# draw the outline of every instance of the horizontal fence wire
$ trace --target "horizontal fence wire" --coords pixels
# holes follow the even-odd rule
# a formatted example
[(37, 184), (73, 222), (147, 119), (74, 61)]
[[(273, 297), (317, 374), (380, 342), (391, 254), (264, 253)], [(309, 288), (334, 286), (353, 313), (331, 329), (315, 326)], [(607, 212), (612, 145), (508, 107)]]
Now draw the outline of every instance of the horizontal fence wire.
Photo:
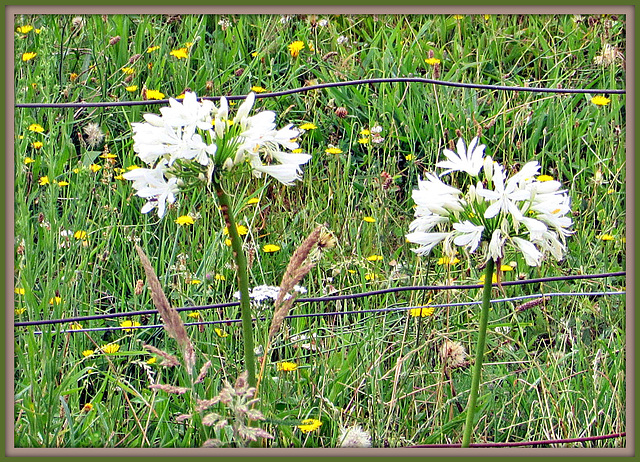
[[(507, 447), (537, 446), (557, 444), (579, 443), (609, 439), (626, 437), (626, 432), (612, 434), (577, 438), (554, 439), (534, 441), (510, 442), (482, 443), (470, 443), (469, 447), (484, 448)], [(461, 443), (453, 443), (451, 444), (429, 444), (406, 446), (409, 448), (457, 448), (461, 447)]]
[[(418, 83), (463, 88), (499, 91), (528, 92), (566, 94), (626, 94), (626, 90), (620, 89), (586, 89), (531, 87), (463, 83), (416, 77), (393, 77), (391, 78), (375, 78), (317, 84), (276, 92), (271, 92), (256, 94), (256, 98), (271, 98), (326, 88), (371, 84), (388, 83)], [(101, 107), (123, 107), (145, 105), (167, 104), (170, 99), (160, 100), (128, 101), (106, 102), (83, 102), (61, 103), (16, 103), (15, 108), (78, 108)], [(240, 100), (245, 99), (247, 95), (232, 95), (224, 97), (228, 100)], [(201, 97), (198, 99), (216, 101), (220, 100), (221, 96), (213, 96), (209, 97)]]
[[(352, 294), (307, 298), (297, 298), (293, 303), (323, 303), (410, 291), (429, 291), (436, 292), (446, 290), (465, 290), (482, 288), (483, 284), (469, 284), (471, 285), (415, 286), (406, 286)], [(81, 322), (96, 320), (158, 314), (158, 310), (147, 310), (84, 316), (80, 316), (58, 319), (15, 322), (14, 327), (21, 327)], [(555, 281), (565, 281), (626, 276), (626, 272), (615, 272), (586, 275), (573, 275), (501, 282), (501, 286), (524, 285)], [(600, 292), (557, 292), (498, 299), (492, 300), (493, 303), (550, 297), (571, 296), (586, 296), (593, 297), (617, 295), (625, 295), (626, 291)], [(352, 314), (377, 313), (391, 311), (402, 311), (425, 306), (421, 305), (414, 307), (401, 307), (346, 311), (291, 315), (286, 318), (329, 316), (340, 316)], [(229, 302), (210, 305), (191, 306), (174, 308), (178, 311), (203, 311), (220, 308), (239, 306), (239, 302)], [(241, 322), (238, 318), (225, 320), (207, 321), (184, 323), (186, 325), (225, 324)], [(474, 305), (481, 303), (477, 301), (447, 304), (428, 304), (432, 307), (453, 307)], [(123, 328), (114, 326), (90, 329), (69, 329), (68, 332), (76, 332), (106, 330), (119, 330)], [(126, 329), (139, 328), (149, 329), (162, 327), (162, 325), (127, 326)]]

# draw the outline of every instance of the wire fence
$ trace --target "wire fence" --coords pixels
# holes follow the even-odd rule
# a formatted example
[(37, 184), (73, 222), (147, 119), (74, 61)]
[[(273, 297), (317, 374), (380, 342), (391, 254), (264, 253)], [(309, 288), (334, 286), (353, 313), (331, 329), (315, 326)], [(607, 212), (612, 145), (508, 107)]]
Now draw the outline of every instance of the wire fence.
[[(405, 286), (351, 294), (306, 298), (297, 298), (293, 303), (327, 303), (409, 291), (428, 291), (435, 292), (447, 290), (466, 290), (482, 288), (482, 284), (469, 284), (467, 285), (457, 285)], [(13, 327), (22, 327), (84, 322), (96, 320), (149, 315), (157, 315), (158, 311), (153, 309), (85, 316), (80, 316), (58, 319), (16, 322)], [(542, 293), (503, 298), (493, 299), (492, 303), (514, 302), (528, 300), (543, 302), (554, 297), (582, 296), (591, 297), (614, 296), (626, 295), (626, 291), (621, 291), (561, 292)], [(424, 307), (425, 305), (357, 310), (347, 310), (288, 315), (286, 319), (323, 317), (407, 311), (412, 309)], [(610, 278), (626, 276), (626, 272), (613, 272), (596, 274), (563, 276), (501, 282), (501, 286), (540, 284), (544, 282)], [(95, 328), (63, 329), (56, 332), (69, 332), (74, 333), (129, 329), (144, 329), (163, 328), (162, 324), (135, 326), (107, 326)], [(217, 304), (179, 307), (176, 311), (203, 311), (235, 306), (239, 306), (239, 302), (226, 302)], [(184, 326), (214, 325), (240, 323), (241, 319), (220, 319), (220, 320), (187, 322)], [(478, 305), (480, 301), (439, 304), (428, 304), (432, 308), (458, 307)], [(262, 317), (253, 319), (257, 321), (266, 319)], [(37, 335), (44, 331), (36, 331)]]
[[(419, 83), (462, 88), (498, 91), (527, 92), (564, 94), (626, 94), (626, 90), (620, 89), (592, 89), (586, 88), (582, 89), (512, 86), (464, 83), (417, 77), (394, 77), (392, 78), (375, 78), (326, 83), (306, 86), (277, 92), (269, 92), (257, 94), (255, 98), (269, 98), (283, 96), (320, 89), (347, 86), (387, 83)], [(16, 103), (15, 108), (78, 108), (101, 107), (121, 107), (145, 105), (168, 104), (169, 99), (159, 100), (100, 102), (43, 103)], [(246, 99), (246, 95), (232, 95), (224, 97), (229, 101)], [(201, 97), (198, 99), (216, 101), (220, 100), (221, 96), (213, 96), (209, 97)]]

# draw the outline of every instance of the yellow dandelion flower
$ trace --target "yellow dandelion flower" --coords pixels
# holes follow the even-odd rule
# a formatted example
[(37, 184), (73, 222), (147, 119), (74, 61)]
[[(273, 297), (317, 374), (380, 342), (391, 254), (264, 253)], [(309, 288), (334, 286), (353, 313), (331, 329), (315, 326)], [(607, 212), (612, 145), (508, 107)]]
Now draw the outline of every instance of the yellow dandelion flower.
[(214, 331), (218, 337), (223, 338), (228, 336), (229, 334), (221, 329), (219, 328), (214, 328)]
[[(243, 236), (248, 234), (248, 229), (246, 226), (242, 225), (237, 225), (236, 223), (236, 228), (239, 235)], [(229, 235), (229, 231), (227, 227), (225, 227), (223, 231), (224, 236), (225, 235)]]
[(30, 157), (26, 157), (24, 160), (24, 164), (28, 165), (29, 164), (35, 162), (35, 160), (34, 159)]
[(54, 296), (56, 297), (52, 297), (49, 301), (49, 304), (52, 305), (60, 305), (62, 302), (62, 298), (58, 296)]
[(155, 357), (154, 357), (150, 358), (150, 359), (146, 361), (146, 364), (151, 365), (156, 363), (157, 362), (157, 358)]
[(58, 186), (64, 187), (62, 186), (68, 186), (70, 183), (66, 181), (62, 180), (62, 181), (57, 182)]
[(83, 240), (87, 238), (87, 232), (82, 230), (79, 230), (74, 233), (73, 237), (79, 240), (81, 239)]
[(453, 15), (453, 18), (457, 20), (461, 20), (465, 17), (463, 15), (455, 14), (457, 15)]
[(82, 407), (82, 411), (85, 412), (90, 412), (93, 408), (93, 404), (89, 403), (87, 403)]
[(603, 96), (598, 95), (591, 98), (591, 102), (596, 105), (601, 106), (605, 106), (609, 104), (611, 100), (610, 99)]
[(231, 239), (227, 238), (224, 241), (225, 245), (230, 246), (232, 245), (232, 243)]
[(37, 150), (42, 148), (43, 147), (43, 143), (39, 141), (36, 141), (31, 144), (32, 147)]
[(76, 73), (70, 73), (69, 78), (71, 82), (75, 82), (77, 80), (78, 76), (78, 74)]
[(426, 60), (425, 58), (425, 63), (430, 64), (428, 65), (434, 66), (441, 63), (440, 59), (436, 58), (427, 58)]
[(217, 273), (214, 276), (214, 278), (215, 280), (224, 281), (226, 280), (226, 277), (224, 275)]
[(35, 132), (40, 133), (44, 131), (44, 128), (40, 125), (36, 123), (29, 125), (28, 130)]
[(501, 265), (500, 269), (502, 272), (506, 272), (513, 271), (514, 268), (510, 265), (505, 264)]
[(339, 148), (334, 147), (330, 147), (325, 150), (325, 153), (330, 154), (339, 154), (344, 152)]
[(536, 177), (536, 180), (540, 182), (552, 181), (553, 179), (553, 177), (548, 175), (540, 175)]
[(17, 308), (19, 309), (14, 309), (14, 314), (15, 316), (19, 316), (26, 312), (27, 310), (27, 308)]
[(23, 25), (25, 26), (18, 27), (16, 30), (17, 32), (22, 34), (26, 34), (32, 30), (33, 30), (33, 26), (29, 25)]
[(113, 354), (118, 352), (120, 348), (120, 345), (112, 343), (112, 344), (105, 345), (101, 347), (101, 351), (105, 353), (106, 354)]
[(161, 93), (160, 91), (154, 90), (147, 90), (146, 93), (146, 98), (150, 100), (152, 99), (155, 100), (160, 100), (164, 98), (166, 94)]
[(421, 307), (410, 309), (409, 312), (410, 316), (415, 317), (427, 317), (432, 316), (436, 308), (428, 306), (423, 306), (425, 307)]
[(39, 183), (40, 185), (44, 185), (49, 184), (49, 180), (48, 176), (44, 176), (39, 178)]
[(24, 288), (17, 287), (15, 288), (14, 289), (14, 293), (20, 295), (25, 295), (26, 292)]
[(378, 275), (374, 273), (366, 273), (364, 277), (365, 277), (365, 280), (371, 281), (379, 278), (379, 275)]
[(100, 158), (109, 159), (113, 159), (117, 158), (117, 155), (112, 153), (105, 153), (99, 156)]
[(140, 326), (140, 323), (136, 321), (127, 320), (123, 320), (125, 321), (120, 322), (120, 327), (123, 327), (125, 332), (130, 332), (133, 330), (129, 327), (135, 327)]
[(250, 90), (256, 93), (262, 93), (267, 91), (266, 89), (260, 86), (252, 86)]
[(317, 129), (317, 126), (315, 124), (307, 122), (308, 123), (304, 123), (298, 127), (301, 129), (304, 130), (312, 130)]
[(279, 251), (281, 248), (280, 246), (273, 244), (265, 244), (262, 249), (264, 253), (271, 253)]
[(90, 167), (90, 168), (94, 173), (98, 171), (102, 168), (101, 166), (96, 164), (92, 164)]
[(126, 170), (130, 171), (133, 170), (140, 168), (142, 168), (136, 165), (132, 165), (127, 167), (126, 166)]
[(178, 59), (186, 59), (188, 56), (188, 49), (186, 48), (179, 48), (181, 49), (171, 50), (170, 55), (175, 57)]
[(187, 282), (192, 285), (197, 285), (202, 283), (203, 282), (199, 279), (189, 279)]
[(90, 349), (86, 350), (85, 350), (81, 353), (84, 357), (88, 357), (94, 354), (94, 350)]
[(370, 141), (369, 138), (365, 137), (357, 139), (359, 140), (356, 141), (361, 144), (369, 144)]
[(134, 92), (138, 90), (138, 86), (136, 85), (133, 85), (125, 87), (125, 90), (129, 92)]
[(199, 319), (200, 317), (201, 316), (199, 311), (194, 311), (187, 314), (187, 317), (195, 319)]
[(34, 59), (37, 55), (37, 53), (33, 52), (27, 52), (22, 54), (22, 61), (25, 62)]
[(611, 241), (615, 239), (613, 235), (607, 234), (603, 234), (597, 237), (597, 239), (599, 239), (603, 241)]
[(447, 256), (446, 256), (439, 258), (437, 262), (438, 265), (450, 265), (455, 264), (460, 262), (460, 260), (456, 257), (451, 258)]
[(151, 46), (147, 48), (146, 52), (149, 53), (150, 53), (157, 50), (161, 48), (160, 46)]
[(369, 216), (365, 216), (362, 220), (368, 223), (373, 223), (377, 220), (374, 218)]
[(301, 148), (295, 148), (297, 149), (293, 149), (292, 152), (293, 153), (302, 153), (303, 151), (303, 149)]
[(298, 367), (298, 365), (294, 363), (290, 362), (280, 362), (282, 363), (278, 363), (276, 367), (278, 371), (283, 371), (288, 372), (296, 370)]
[(135, 73), (135, 69), (134, 69), (130, 67), (124, 67), (120, 69), (122, 70), (122, 72), (127, 75), (131, 75)]
[[(492, 276), (492, 283), (497, 283), (497, 275), (494, 273)], [(484, 283), (485, 279), (485, 274), (483, 274), (479, 279), (481, 283)]]
[(185, 215), (178, 217), (175, 221), (176, 224), (183, 226), (188, 225), (192, 225), (194, 224), (194, 220), (191, 216)]
[(294, 41), (294, 42), (288, 45), (288, 49), (292, 57), (297, 57), (302, 49), (305, 47), (304, 42), (300, 41)]
[(260, 200), (256, 197), (249, 199), (247, 202), (248, 205), (258, 204)]
[(82, 325), (76, 322), (74, 322), (70, 324), (69, 328), (72, 330), (78, 330), (82, 329)]
[(366, 260), (374, 262), (375, 261), (379, 261), (383, 260), (383, 256), (379, 255), (372, 255), (366, 258), (368, 259)]
[(317, 430), (322, 424), (323, 423), (319, 420), (310, 418), (312, 419), (306, 419), (302, 420), (300, 425), (297, 425), (297, 429), (298, 428), (304, 433), (308, 433)]

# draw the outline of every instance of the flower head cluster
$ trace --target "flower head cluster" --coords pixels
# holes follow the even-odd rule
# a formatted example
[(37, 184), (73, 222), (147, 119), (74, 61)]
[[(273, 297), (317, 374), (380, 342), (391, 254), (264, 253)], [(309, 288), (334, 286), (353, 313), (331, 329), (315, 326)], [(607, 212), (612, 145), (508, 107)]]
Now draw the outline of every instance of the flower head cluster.
[[(446, 161), (440, 162), (435, 166), (448, 169), (439, 175), (428, 173), (418, 181), (418, 189), (413, 191), (412, 196), (416, 204), (415, 217), (409, 228), (408, 241), (420, 245), (413, 251), (419, 254), (428, 254), (438, 243), (443, 242), (444, 254), (452, 260), (456, 253), (454, 246), (464, 247), (472, 254), (481, 244), (486, 253), (484, 259), (498, 261), (503, 257), (505, 244), (510, 244), (522, 253), (528, 266), (539, 266), (545, 253), (549, 252), (556, 260), (561, 260), (566, 249), (565, 238), (572, 232), (568, 229), (573, 222), (567, 215), (570, 211), (570, 199), (559, 182), (554, 180), (540, 181), (536, 176), (541, 168), (537, 161), (528, 162), (515, 174), (508, 178), (503, 167), (489, 156), (484, 156), (485, 145), (480, 145), (477, 137), (467, 147), (461, 138), (457, 144), (457, 152), (445, 149)], [(440, 178), (452, 172), (465, 172), (472, 182), (465, 193), (459, 189), (444, 183)]]
[(288, 185), (300, 179), (300, 166), (311, 159), (310, 154), (285, 152), (283, 148), (290, 151), (299, 148), (294, 139), (300, 134), (291, 124), (276, 130), (275, 113), (271, 111), (263, 111), (251, 116), (249, 114), (255, 102), (255, 93), (250, 93), (239, 107), (234, 117), (230, 116), (228, 101), (222, 97), (218, 108), (210, 101), (199, 101), (195, 93), (186, 91), (182, 103), (175, 99), (169, 99), (169, 106), (160, 109), (161, 114), (144, 114), (145, 123), (133, 123), (133, 148), (139, 157), (148, 167), (135, 169), (122, 175), (126, 179), (132, 181), (137, 195), (148, 200), (142, 209), (143, 214), (155, 209), (161, 218), (166, 212), (166, 204), (175, 202), (177, 194), (182, 190), (198, 182), (211, 182), (213, 176), (240, 166), (248, 165), (255, 176), (267, 174)]

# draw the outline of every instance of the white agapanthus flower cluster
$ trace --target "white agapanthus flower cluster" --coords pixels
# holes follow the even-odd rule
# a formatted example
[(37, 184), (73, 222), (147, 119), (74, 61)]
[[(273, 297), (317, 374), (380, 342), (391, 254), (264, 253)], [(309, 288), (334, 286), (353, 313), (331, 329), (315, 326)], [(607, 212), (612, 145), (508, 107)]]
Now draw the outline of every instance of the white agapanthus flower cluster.
[[(571, 234), (570, 199), (557, 180), (541, 181), (537, 179), (540, 167), (537, 161), (528, 162), (515, 174), (507, 178), (503, 167), (489, 156), (484, 156), (485, 145), (480, 145), (476, 136), (467, 147), (462, 137), (457, 142), (457, 152), (445, 148), (443, 152), (447, 159), (435, 165), (446, 170), (439, 175), (428, 173), (418, 181), (418, 189), (413, 191), (412, 196), (416, 205), (415, 219), (409, 226), (410, 233), (406, 235), (407, 241), (420, 245), (413, 251), (421, 255), (427, 254), (442, 241), (445, 254), (452, 258), (456, 252), (454, 246), (466, 248), (471, 254), (485, 242), (486, 259), (500, 260), (504, 255), (504, 248), (507, 243), (521, 251), (528, 266), (539, 266), (545, 253), (549, 252), (557, 261), (562, 259), (566, 249), (565, 237)], [(452, 172), (465, 172), (472, 181), (465, 194), (458, 188), (446, 184), (439, 178)]]
[(137, 195), (148, 200), (141, 210), (144, 214), (156, 208), (159, 218), (165, 214), (167, 203), (174, 203), (186, 177), (196, 174), (202, 180), (211, 181), (213, 175), (245, 163), (249, 164), (254, 175), (258, 177), (265, 173), (288, 185), (300, 179), (301, 171), (300, 166), (310, 160), (310, 154), (286, 152), (282, 149), (297, 150), (298, 144), (294, 141), (300, 133), (291, 124), (276, 130), (275, 112), (263, 111), (249, 116), (255, 101), (255, 93), (250, 93), (238, 108), (233, 118), (229, 114), (229, 106), (226, 98), (222, 97), (218, 108), (210, 101), (198, 101), (196, 93), (186, 92), (182, 102), (170, 98), (169, 106), (160, 109), (161, 115), (144, 114), (145, 123), (132, 123), (134, 150), (149, 168), (138, 168), (124, 174), (124, 178), (132, 181)]

